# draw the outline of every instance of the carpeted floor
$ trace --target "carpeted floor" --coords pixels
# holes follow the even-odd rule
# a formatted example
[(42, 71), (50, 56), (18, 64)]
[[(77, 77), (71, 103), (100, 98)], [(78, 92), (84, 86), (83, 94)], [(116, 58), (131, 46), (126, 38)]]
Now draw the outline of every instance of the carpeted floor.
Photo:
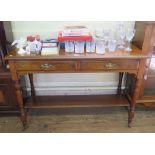
[(114, 108), (95, 108), (61, 109), (54, 109), (48, 110), (50, 109), (39, 110), (37, 109), (29, 110), (28, 115), (28, 125), (25, 131), (22, 131), (22, 126), (19, 117), (15, 116), (0, 117), (0, 132), (25, 132), (23, 133), (32, 132), (38, 132), (36, 133), (45, 132), (50, 132), (55, 133), (59, 132), (66, 133), (82, 133), (80, 132), (89, 133), (96, 133), (113, 132), (111, 133), (117, 132), (115, 133), (126, 132), (141, 132), (139, 133), (146, 132), (155, 132), (155, 109), (137, 108), (134, 123), (132, 128), (128, 128), (127, 125), (127, 111), (128, 110), (123, 107), (118, 107)]

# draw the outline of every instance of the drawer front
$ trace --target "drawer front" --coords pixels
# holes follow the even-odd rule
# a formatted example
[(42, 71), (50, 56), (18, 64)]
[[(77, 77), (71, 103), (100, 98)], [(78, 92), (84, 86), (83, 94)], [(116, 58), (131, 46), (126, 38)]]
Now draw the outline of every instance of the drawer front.
[(70, 72), (71, 70), (71, 72), (76, 70), (76, 63), (72, 61), (51, 61), (53, 62), (49, 61), (40, 61), (30, 62), (32, 61), (25, 62), (21, 61), (23, 62), (18, 62), (16, 65), (17, 70), (20, 71), (42, 71), (46, 72), (44, 71), (57, 72), (68, 72), (66, 71)]
[(102, 71), (106, 70), (104, 71), (109, 70), (133, 70), (137, 69), (138, 65), (138, 60), (128, 60), (126, 61), (122, 60), (124, 61), (120, 60), (104, 60), (106, 61), (102, 60), (104, 61), (82, 61), (80, 66), (80, 70), (83, 71)]

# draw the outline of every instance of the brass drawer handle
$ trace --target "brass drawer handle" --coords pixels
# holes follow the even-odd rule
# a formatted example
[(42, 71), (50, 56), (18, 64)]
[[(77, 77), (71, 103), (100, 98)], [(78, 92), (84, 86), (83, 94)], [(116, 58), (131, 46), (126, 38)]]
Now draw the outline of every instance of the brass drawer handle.
[(108, 69), (112, 69), (118, 65), (112, 63), (108, 63), (104, 65), (106, 66), (105, 67)]
[(55, 66), (47, 64), (43, 64), (42, 66), (41, 64), (41, 69), (44, 70), (49, 70), (47, 69), (55, 70), (56, 69)]

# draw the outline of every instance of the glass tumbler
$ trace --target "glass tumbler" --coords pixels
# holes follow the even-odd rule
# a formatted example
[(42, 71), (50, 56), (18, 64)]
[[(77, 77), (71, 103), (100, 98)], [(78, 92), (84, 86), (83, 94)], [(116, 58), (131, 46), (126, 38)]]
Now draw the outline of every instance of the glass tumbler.
[(86, 52), (91, 53), (95, 52), (95, 41), (90, 41), (92, 42), (86, 42)]
[(65, 52), (74, 52), (74, 42), (72, 41), (66, 41), (65, 44)]
[(96, 40), (96, 53), (99, 54), (105, 54), (105, 47), (106, 49), (105, 42), (102, 40)]
[(108, 45), (109, 52), (114, 52), (116, 50), (117, 42), (116, 40), (109, 40)]
[(75, 53), (84, 53), (84, 48), (85, 42), (83, 41), (76, 41), (74, 42), (75, 48)]

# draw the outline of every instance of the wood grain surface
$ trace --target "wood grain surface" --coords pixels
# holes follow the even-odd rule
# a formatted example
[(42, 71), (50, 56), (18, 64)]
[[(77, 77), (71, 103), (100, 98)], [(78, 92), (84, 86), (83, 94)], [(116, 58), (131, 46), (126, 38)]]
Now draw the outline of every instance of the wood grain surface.
[(11, 51), (8, 56), (5, 57), (6, 60), (10, 60), (8, 59), (15, 60), (40, 60), (44, 59), (51, 60), (59, 60), (64, 59), (62, 60), (67, 60), (72, 59), (70, 60), (87, 59), (108, 59), (106, 58), (114, 59), (118, 58), (119, 59), (123, 58), (130, 59), (145, 58), (150, 57), (146, 54), (143, 54), (141, 50), (135, 46), (133, 44), (132, 49), (134, 49), (130, 52), (125, 51), (121, 50), (116, 50), (115, 52), (109, 53), (111, 52), (106, 52), (104, 55), (100, 54), (92, 53), (90, 54), (85, 52), (84, 54), (67, 53), (63, 50), (65, 49), (60, 49), (59, 54), (53, 55), (43, 56), (39, 54), (37, 55), (19, 55), (16, 50)]
[(8, 117), (0, 117), (0, 132), (5, 133), (3, 132), (26, 133), (134, 133), (155, 133), (155, 109), (137, 108), (136, 111), (135, 120), (132, 128), (128, 128), (127, 123), (127, 110), (123, 107), (111, 107), (109, 108), (93, 108), (59, 109), (44, 109), (46, 110), (36, 109), (30, 110), (28, 113), (28, 125), (24, 132), (21, 129), (21, 124), (19, 118), (14, 116)]

